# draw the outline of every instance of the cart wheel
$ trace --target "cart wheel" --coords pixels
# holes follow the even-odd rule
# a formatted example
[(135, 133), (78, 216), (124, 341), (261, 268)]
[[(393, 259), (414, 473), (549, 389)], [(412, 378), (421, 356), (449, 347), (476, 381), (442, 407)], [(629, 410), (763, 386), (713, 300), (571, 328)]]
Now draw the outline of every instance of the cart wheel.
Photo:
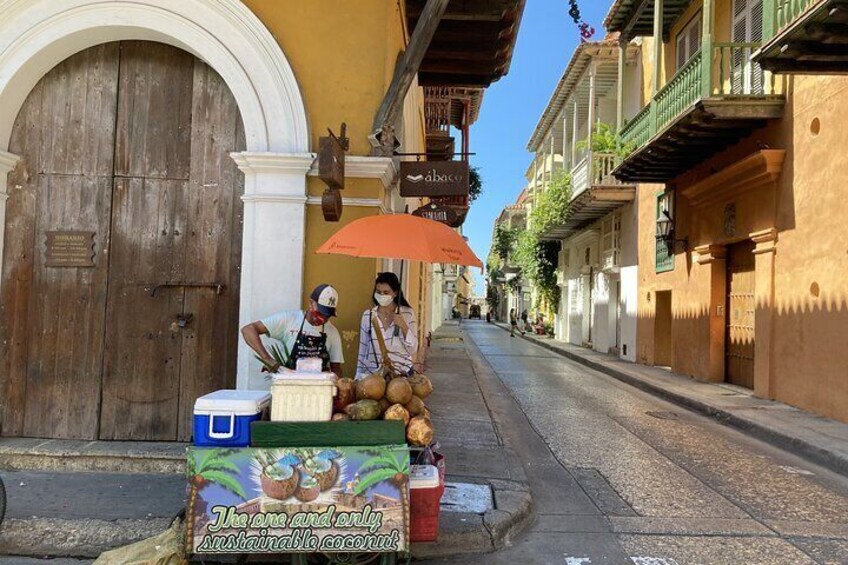
[(293, 565), (396, 565), (397, 561), (395, 553), (312, 553), (314, 554), (301, 555), (302, 561), (293, 560)]

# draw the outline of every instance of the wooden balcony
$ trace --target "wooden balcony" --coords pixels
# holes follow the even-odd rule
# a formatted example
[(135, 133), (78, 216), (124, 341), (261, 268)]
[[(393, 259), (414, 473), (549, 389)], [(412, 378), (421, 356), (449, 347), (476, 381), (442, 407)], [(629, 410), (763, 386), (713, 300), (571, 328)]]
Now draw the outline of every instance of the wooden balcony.
[(612, 172), (619, 180), (632, 182), (666, 182), (765, 125), (767, 120), (781, 117), (784, 105), (782, 82), (750, 60), (751, 54), (761, 46), (756, 43), (708, 43), (686, 63), (632, 120), (618, 133), (625, 144), (630, 144), (636, 149)]
[(764, 0), (764, 35), (766, 42), (753, 59), (765, 69), (775, 73), (848, 74), (848, 0)]
[(569, 208), (569, 217), (563, 224), (550, 227), (543, 235), (544, 239), (563, 240), (620, 207), (634, 200), (636, 189), (634, 184), (620, 181), (611, 174), (619, 162), (616, 155), (608, 153), (596, 153), (590, 152), (571, 170), (572, 184), (572, 193)]

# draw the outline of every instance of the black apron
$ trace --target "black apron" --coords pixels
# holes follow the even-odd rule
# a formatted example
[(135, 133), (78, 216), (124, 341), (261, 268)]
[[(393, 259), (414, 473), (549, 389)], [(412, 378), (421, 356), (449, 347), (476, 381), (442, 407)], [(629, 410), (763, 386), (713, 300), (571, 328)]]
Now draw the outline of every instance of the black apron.
[(307, 335), (303, 333), (303, 329), (306, 319), (305, 314), (303, 321), (296, 337), (288, 363), (286, 367), (291, 370), (296, 370), (296, 363), (298, 358), (311, 358), (316, 357), (322, 359), (322, 371), (329, 372), (330, 368), (330, 359), (328, 350), (326, 345), (327, 341), (327, 337), (323, 330), (323, 324), (320, 336)]

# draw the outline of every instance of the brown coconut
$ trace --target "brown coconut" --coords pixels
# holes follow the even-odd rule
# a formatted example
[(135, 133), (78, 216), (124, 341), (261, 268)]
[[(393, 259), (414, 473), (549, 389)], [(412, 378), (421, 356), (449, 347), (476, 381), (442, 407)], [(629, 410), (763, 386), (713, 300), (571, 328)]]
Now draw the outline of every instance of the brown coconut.
[(409, 382), (406, 378), (395, 378), (388, 383), (385, 395), (388, 400), (391, 404), (398, 404), (405, 405), (413, 398), (413, 389)]
[(414, 395), (423, 400), (427, 398), (433, 391), (433, 386), (430, 380), (426, 375), (420, 374), (416, 374), (408, 378), (408, 381), (412, 387)]
[(381, 373), (374, 373), (364, 378), (356, 381), (355, 387), (357, 400), (378, 400), (384, 396), (386, 391), (386, 382)]
[(421, 416), (416, 416), (410, 420), (407, 429), (407, 439), (410, 444), (418, 446), (427, 446), (432, 442), (434, 435), (434, 427), (430, 420)]
[(383, 416), (384, 420), (399, 420), (404, 422), (404, 426), (408, 424), (410, 419), (410, 415), (408, 411), (400, 404), (394, 404), (389, 408), (387, 409)]
[(385, 412), (392, 404), (387, 398), (384, 397), (379, 400), (381, 412), (381, 414), (384, 414)]
[(422, 414), (426, 409), (424, 402), (418, 397), (413, 395), (409, 402), (404, 405), (404, 408), (413, 416), (417, 416)]
[(349, 378), (339, 378), (336, 385), (338, 390), (336, 397), (334, 399), (334, 408), (336, 411), (340, 411), (357, 400), (356, 395), (356, 384), (354, 380)]

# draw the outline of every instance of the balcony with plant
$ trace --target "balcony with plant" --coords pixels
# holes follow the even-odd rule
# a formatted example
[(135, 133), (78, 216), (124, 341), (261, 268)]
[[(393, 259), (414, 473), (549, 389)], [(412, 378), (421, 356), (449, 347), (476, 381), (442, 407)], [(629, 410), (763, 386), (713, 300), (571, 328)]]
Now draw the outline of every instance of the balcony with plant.
[[(628, 21), (627, 6), (631, 11), (629, 18), (641, 18), (645, 14), (633, 12), (633, 4), (621, 2), (619, 18), (615, 20), (623, 33), (654, 35), (654, 61), (666, 61), (675, 56), (677, 71), (649, 99), (642, 109), (626, 123), (618, 134), (624, 144), (635, 148), (613, 172), (621, 180), (641, 182), (667, 182), (726, 147), (766, 124), (767, 120), (782, 117), (785, 102), (781, 80), (750, 59), (762, 44), (761, 9), (753, 0), (719, 0), (735, 14), (730, 29), (715, 29), (716, 1), (703, 0), (699, 19), (695, 18), (671, 36), (671, 30), (684, 24), (678, 21), (685, 7), (677, 2), (655, 2), (664, 12), (654, 19), (654, 29), (648, 34), (643, 23)], [(654, 84), (662, 84), (662, 64), (654, 67)]]

